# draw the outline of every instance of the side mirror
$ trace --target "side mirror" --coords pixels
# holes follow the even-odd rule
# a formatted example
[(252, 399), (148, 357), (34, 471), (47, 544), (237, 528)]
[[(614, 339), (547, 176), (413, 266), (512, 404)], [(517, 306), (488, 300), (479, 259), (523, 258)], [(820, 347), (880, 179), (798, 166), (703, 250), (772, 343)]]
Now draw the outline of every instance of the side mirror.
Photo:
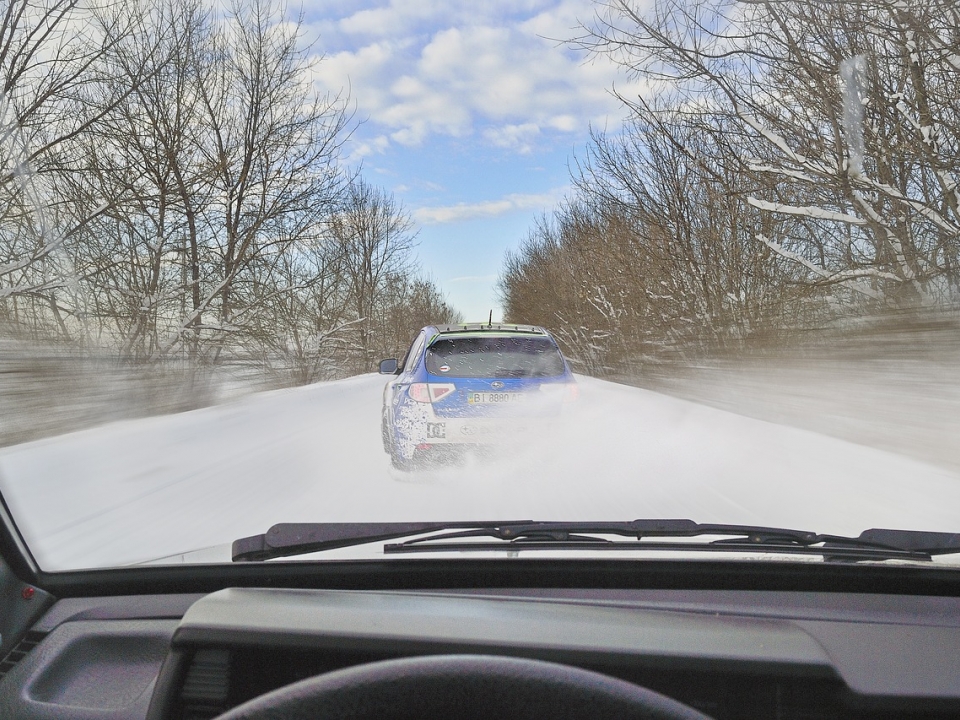
[(398, 360), (394, 358), (381, 360), (379, 364), (379, 374), (396, 374), (398, 367)]

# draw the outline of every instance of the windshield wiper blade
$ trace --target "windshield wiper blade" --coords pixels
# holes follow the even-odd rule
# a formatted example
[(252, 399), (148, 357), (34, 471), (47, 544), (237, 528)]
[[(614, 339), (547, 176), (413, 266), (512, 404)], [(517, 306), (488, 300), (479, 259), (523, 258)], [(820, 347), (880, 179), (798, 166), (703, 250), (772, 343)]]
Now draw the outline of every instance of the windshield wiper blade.
[[(763, 552), (816, 555), (832, 560), (886, 560), (897, 559), (931, 561), (933, 555), (960, 553), (960, 534), (878, 529), (866, 530), (857, 538), (782, 528), (721, 524), (699, 524), (689, 520), (636, 520), (627, 523), (550, 522), (510, 525), (454, 532), (443, 532), (383, 546), (385, 553), (456, 551), (535, 550), (665, 550), (688, 551)], [(582, 533), (633, 536), (635, 541), (612, 541)], [(701, 543), (676, 540), (700, 536), (722, 536), (718, 539)], [(489, 543), (463, 540), (485, 536), (496, 538), (502, 542)], [(650, 541), (649, 538), (670, 538), (674, 541)]]
[[(960, 534), (878, 529), (868, 529), (855, 538), (788, 529), (743, 525), (701, 524), (685, 519), (641, 519), (625, 522), (471, 521), (402, 523), (315, 523), (274, 525), (267, 533), (237, 540), (233, 545), (233, 561), (254, 561), (285, 557), (407, 537), (412, 538), (403, 542), (384, 545), (384, 553), (561, 549), (570, 550), (702, 550), (815, 554), (831, 559), (856, 560), (885, 560), (889, 559), (930, 560), (937, 554), (960, 553)], [(699, 536), (721, 536), (716, 540), (702, 543), (680, 542), (651, 542), (649, 538), (691, 538)], [(611, 535), (630, 537), (634, 541), (615, 541), (602, 537)], [(476, 538), (491, 538), (496, 542), (478, 542)]]

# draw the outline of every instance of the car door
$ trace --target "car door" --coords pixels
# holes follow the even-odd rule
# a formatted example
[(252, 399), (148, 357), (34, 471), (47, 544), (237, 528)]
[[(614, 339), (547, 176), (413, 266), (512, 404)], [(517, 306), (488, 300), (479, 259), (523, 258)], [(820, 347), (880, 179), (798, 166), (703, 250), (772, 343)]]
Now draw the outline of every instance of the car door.
[(385, 390), (385, 401), (384, 406), (390, 424), (394, 422), (394, 412), (401, 396), (401, 392), (413, 382), (413, 375), (419, 364), (419, 359), (422, 354), (426, 341), (426, 331), (424, 330), (417, 335), (403, 359), (396, 379), (387, 383)]

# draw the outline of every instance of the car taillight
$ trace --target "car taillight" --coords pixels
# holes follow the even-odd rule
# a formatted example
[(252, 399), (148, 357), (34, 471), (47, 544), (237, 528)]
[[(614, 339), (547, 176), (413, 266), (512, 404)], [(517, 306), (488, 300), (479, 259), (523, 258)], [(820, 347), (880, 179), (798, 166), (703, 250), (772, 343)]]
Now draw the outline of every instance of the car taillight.
[(428, 384), (424, 383), (414, 383), (410, 385), (408, 392), (409, 396), (416, 402), (426, 403), (430, 402)]
[(423, 403), (434, 402), (440, 400), (456, 390), (456, 386), (451, 383), (414, 383), (409, 386), (408, 394), (414, 401)]
[(576, 401), (579, 397), (579, 388), (578, 384), (574, 383), (569, 383), (567, 386), (567, 390), (565, 400), (570, 401)]

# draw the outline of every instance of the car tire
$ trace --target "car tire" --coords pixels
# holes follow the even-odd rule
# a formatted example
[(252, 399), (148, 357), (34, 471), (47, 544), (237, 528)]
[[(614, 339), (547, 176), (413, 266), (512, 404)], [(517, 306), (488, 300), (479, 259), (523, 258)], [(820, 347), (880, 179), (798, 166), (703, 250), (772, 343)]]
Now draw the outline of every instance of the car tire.
[(381, 436), (384, 452), (391, 454), (393, 445), (390, 430), (385, 416), (382, 416), (381, 427)]
[(408, 472), (414, 469), (415, 465), (413, 458), (408, 459), (403, 457), (396, 449), (392, 448), (389, 452), (392, 466), (394, 469), (405, 472)]
[(384, 450), (390, 457), (391, 464), (394, 469), (406, 472), (412, 470), (414, 463), (412, 458), (408, 459), (403, 457), (396, 446), (392, 432), (385, 418), (382, 420), (381, 431)]

